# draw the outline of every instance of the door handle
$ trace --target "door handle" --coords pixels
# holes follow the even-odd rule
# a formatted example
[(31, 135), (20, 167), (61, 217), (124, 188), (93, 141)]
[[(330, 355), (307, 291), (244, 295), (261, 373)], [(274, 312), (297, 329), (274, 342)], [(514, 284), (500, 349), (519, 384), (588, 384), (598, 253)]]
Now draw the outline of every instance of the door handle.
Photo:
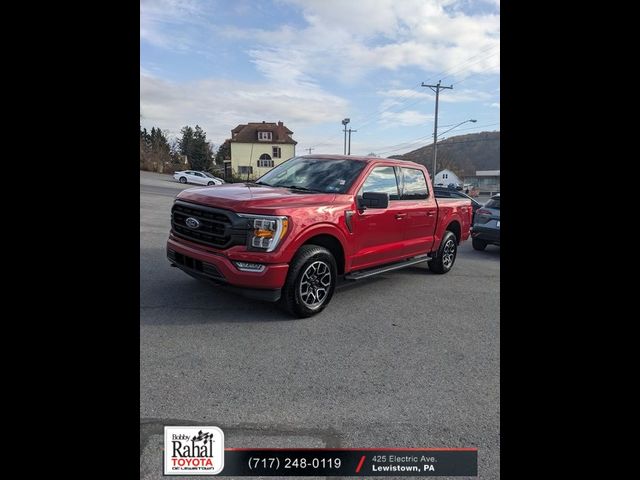
[(397, 213), (399, 214), (395, 214), (395, 218), (398, 220), (400, 220), (407, 216), (407, 214), (405, 213)]
[(426, 213), (428, 214), (426, 215), (431, 217), (435, 215), (435, 212), (431, 211), (429, 211)]

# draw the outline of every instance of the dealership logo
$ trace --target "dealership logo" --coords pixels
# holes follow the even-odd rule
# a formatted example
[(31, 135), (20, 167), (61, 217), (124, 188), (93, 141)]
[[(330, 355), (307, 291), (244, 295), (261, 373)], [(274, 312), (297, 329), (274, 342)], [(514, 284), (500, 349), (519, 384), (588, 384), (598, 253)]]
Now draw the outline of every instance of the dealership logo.
[(187, 217), (189, 218), (186, 218), (185, 223), (189, 228), (195, 229), (199, 228), (200, 224), (200, 221), (195, 218), (191, 217)]
[(166, 427), (164, 429), (164, 475), (214, 475), (220, 473), (224, 466), (224, 434), (220, 428), (212, 426), (206, 427), (202, 426)]

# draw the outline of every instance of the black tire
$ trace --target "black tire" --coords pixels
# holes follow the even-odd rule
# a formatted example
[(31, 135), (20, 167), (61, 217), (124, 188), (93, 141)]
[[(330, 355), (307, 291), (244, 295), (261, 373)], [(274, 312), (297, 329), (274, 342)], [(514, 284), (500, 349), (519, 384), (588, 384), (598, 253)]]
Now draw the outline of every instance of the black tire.
[[(287, 279), (283, 288), (280, 301), (282, 306), (290, 313), (299, 318), (306, 318), (320, 313), (329, 303), (334, 292), (337, 278), (337, 268), (335, 258), (326, 248), (311, 244), (301, 246), (290, 265)], [(306, 291), (311, 294), (305, 297), (304, 291), (303, 277), (307, 287)], [(312, 302), (313, 296), (322, 297), (320, 302)], [(331, 278), (327, 279), (327, 275), (323, 272), (329, 273)], [(328, 285), (325, 285), (324, 281), (328, 281)], [(321, 294), (324, 289), (324, 295)]]
[(444, 235), (439, 248), (434, 258), (428, 262), (428, 266), (431, 271), (438, 274), (444, 274), (450, 271), (455, 261), (457, 254), (457, 250), (458, 244), (457, 239), (454, 233), (447, 230)]
[(207, 183), (207, 186), (210, 186), (215, 185), (215, 182), (211, 181)]
[(185, 184), (187, 183), (187, 181), (186, 177), (180, 177), (179, 180), (180, 183)]
[(472, 246), (475, 250), (482, 251), (486, 249), (487, 243), (486, 241), (479, 239), (474, 239), (476, 238), (472, 239)]

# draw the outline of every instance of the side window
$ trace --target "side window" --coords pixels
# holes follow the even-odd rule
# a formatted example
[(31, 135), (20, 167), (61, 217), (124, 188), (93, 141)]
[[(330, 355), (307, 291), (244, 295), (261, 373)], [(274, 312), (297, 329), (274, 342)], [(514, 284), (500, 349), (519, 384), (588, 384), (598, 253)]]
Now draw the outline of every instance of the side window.
[(423, 173), (421, 170), (403, 167), (401, 168), (403, 175), (403, 187), (402, 200), (411, 200), (426, 199), (428, 196), (427, 184)]
[(198, 177), (202, 177), (200, 178), (204, 177), (204, 175), (198, 172), (194, 172), (194, 175)]
[(365, 192), (389, 193), (389, 200), (399, 200), (399, 191), (397, 182), (395, 172), (393, 167), (376, 167), (369, 174), (358, 194), (360, 197)]

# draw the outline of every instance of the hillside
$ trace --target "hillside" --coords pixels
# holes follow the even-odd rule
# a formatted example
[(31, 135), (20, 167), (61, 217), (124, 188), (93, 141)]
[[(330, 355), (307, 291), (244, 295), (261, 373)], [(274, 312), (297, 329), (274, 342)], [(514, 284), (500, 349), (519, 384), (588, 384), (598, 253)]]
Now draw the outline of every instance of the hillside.
[[(461, 176), (475, 175), (475, 170), (500, 170), (500, 131), (496, 132), (482, 132), (450, 137), (438, 143), (438, 161), (437, 166), (438, 172), (446, 168)], [(433, 164), (433, 148), (431, 144), (404, 154), (391, 156), (390, 158), (413, 161), (425, 165), (430, 172)]]

